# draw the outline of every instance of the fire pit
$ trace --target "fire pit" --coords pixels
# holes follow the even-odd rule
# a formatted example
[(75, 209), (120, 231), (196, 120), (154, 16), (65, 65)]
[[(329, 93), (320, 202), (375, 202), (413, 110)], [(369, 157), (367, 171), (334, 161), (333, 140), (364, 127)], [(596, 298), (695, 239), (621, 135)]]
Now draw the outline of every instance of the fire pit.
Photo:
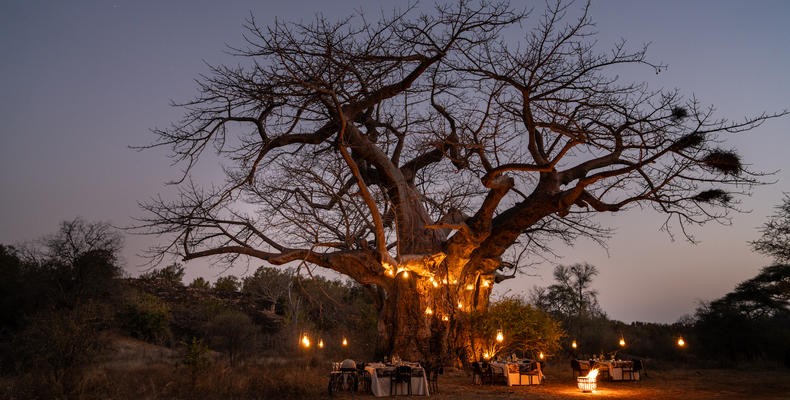
[(582, 377), (577, 377), (577, 385), (580, 390), (585, 393), (590, 393), (595, 391), (597, 387), (596, 379), (598, 373), (598, 369), (592, 369), (586, 376)]

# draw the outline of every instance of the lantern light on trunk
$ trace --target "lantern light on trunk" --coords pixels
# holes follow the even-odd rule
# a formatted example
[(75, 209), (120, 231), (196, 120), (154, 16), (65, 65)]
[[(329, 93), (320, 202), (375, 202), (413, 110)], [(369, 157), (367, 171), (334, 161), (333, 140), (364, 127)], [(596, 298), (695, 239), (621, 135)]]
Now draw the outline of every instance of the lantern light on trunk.
[(484, 359), (488, 360), (490, 357), (489, 353), (487, 351), (486, 354), (485, 352), (483, 356), (484, 358)]
[(594, 392), (597, 388), (596, 377), (597, 379), (598, 369), (592, 369), (586, 376), (582, 377), (577, 377), (577, 386), (582, 392), (589, 393)]
[(504, 337), (501, 329), (497, 331), (496, 340), (497, 342), (501, 343), (504, 339)]

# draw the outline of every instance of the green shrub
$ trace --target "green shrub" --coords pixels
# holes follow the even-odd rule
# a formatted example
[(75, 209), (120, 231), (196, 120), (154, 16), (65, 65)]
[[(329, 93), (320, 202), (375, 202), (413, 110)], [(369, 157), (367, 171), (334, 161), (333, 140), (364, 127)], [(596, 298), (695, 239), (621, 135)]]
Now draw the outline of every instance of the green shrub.
[(142, 294), (130, 303), (126, 305), (123, 311), (119, 313), (118, 318), (122, 329), (126, 331), (132, 336), (156, 344), (167, 344), (172, 342), (172, 335), (169, 327), (171, 318), (168, 306), (155, 297), (149, 294)]

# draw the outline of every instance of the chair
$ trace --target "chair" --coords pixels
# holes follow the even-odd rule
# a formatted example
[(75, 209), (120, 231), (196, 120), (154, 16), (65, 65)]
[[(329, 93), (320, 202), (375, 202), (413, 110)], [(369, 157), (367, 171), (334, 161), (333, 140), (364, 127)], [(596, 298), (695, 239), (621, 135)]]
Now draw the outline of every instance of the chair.
[(412, 370), (411, 366), (398, 366), (394, 372), (390, 381), (390, 395), (393, 396), (397, 395), (399, 384), (404, 383), (407, 385), (408, 395), (411, 396), (412, 392), (411, 384)]
[(635, 380), (635, 376), (634, 373), (639, 373), (639, 371), (643, 369), (643, 365), (641, 360), (632, 360), (631, 366), (623, 367), (623, 379), (625, 380), (627, 375), (629, 380)]
[(493, 369), (489, 363), (484, 361), (481, 365), (481, 369), (482, 373), (481, 376), (481, 383), (485, 383), (485, 379), (488, 379), (489, 383), (489, 384), (493, 385), (494, 381), (493, 373)]
[(443, 373), (443, 367), (440, 365), (433, 365), (426, 369), (426, 376), (428, 381), (429, 387), (429, 393), (434, 394), (439, 393), (438, 386), (438, 375)]
[(579, 361), (575, 359), (571, 359), (571, 367), (573, 371), (574, 378), (578, 378), (577, 377), (586, 375), (589, 371), (585, 369)]
[(358, 384), (357, 391), (362, 391), (368, 394), (371, 390), (371, 376), (369, 372), (364, 367), (365, 363), (361, 363), (363, 364), (357, 365), (357, 378)]

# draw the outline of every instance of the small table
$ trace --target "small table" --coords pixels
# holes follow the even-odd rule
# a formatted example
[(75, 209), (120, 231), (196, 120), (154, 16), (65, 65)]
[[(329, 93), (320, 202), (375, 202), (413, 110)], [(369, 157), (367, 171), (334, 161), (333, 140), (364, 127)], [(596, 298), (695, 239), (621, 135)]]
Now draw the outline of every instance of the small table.
[[(397, 366), (393, 365), (375, 364), (369, 364), (364, 367), (370, 373), (371, 379), (371, 391), (375, 397), (391, 396), (390, 391), (392, 376), (395, 372)], [(404, 363), (403, 365), (412, 366), (411, 387), (411, 391), (412, 395), (421, 395), (428, 396), (429, 392), (427, 378), (424, 369), (417, 363)], [(401, 382), (395, 389), (398, 394), (407, 393), (407, 385)]]

